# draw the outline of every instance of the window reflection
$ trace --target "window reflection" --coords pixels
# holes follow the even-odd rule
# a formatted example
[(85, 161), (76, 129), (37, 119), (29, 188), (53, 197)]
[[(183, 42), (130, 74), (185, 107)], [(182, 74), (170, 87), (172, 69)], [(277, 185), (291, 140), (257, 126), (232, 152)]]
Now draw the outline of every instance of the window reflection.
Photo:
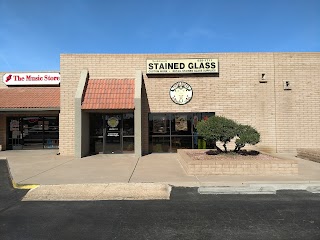
[(44, 117), (43, 121), (44, 133), (44, 148), (58, 148), (59, 144), (59, 122), (57, 117)]
[(59, 148), (59, 120), (58, 116), (48, 116), (44, 117), (34, 116), (27, 116), (23, 117), (8, 117), (8, 149), (12, 149), (16, 150), (21, 149), (32, 149), (55, 148)]
[(90, 136), (102, 136), (103, 134), (103, 116), (102, 114), (92, 113), (90, 115)]
[(159, 153), (169, 152), (170, 150), (170, 137), (152, 137), (151, 147), (152, 151), (152, 152)]
[(152, 116), (152, 132), (156, 134), (167, 134), (169, 131), (169, 121), (166, 114), (157, 114)]
[(124, 114), (123, 117), (123, 135), (126, 136), (133, 136), (134, 134), (134, 114), (130, 113), (128, 114)]
[(199, 137), (196, 128), (197, 124), (200, 120), (204, 120), (216, 114), (213, 112), (201, 112), (199, 113), (168, 113), (164, 114), (156, 113), (149, 113), (149, 140), (150, 152), (175, 152), (179, 149), (206, 148), (210, 146), (203, 138)]
[(123, 140), (123, 152), (129, 153), (130, 152), (134, 152), (134, 137), (124, 137)]

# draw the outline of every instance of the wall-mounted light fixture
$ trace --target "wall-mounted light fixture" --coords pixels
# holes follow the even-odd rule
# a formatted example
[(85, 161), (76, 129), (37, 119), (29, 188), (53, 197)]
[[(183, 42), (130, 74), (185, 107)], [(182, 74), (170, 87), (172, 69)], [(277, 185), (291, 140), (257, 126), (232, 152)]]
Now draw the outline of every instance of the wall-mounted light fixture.
[(286, 90), (292, 90), (292, 85), (291, 81), (285, 80), (283, 82), (283, 89)]
[(260, 78), (259, 81), (261, 83), (266, 83), (267, 82), (266, 75), (265, 73), (262, 73)]

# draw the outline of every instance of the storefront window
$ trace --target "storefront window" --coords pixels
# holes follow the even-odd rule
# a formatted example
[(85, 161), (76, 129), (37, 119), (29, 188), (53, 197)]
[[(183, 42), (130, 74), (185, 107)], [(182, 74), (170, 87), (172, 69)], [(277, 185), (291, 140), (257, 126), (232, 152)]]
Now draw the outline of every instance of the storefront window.
[(27, 117), (20, 117), (8, 118), (8, 124), (9, 122), (8, 131), (8, 148), (13, 150), (24, 149), (32, 149), (55, 148), (59, 148), (59, 120), (57, 116), (40, 117), (34, 116)]
[(149, 114), (149, 138), (150, 152), (175, 152), (179, 149), (184, 149), (201, 148), (205, 149), (211, 146), (199, 136), (196, 130), (196, 126), (199, 121), (207, 119), (212, 116), (214, 116), (214, 112), (204, 112), (200, 113), (167, 113), (163, 114), (157, 113), (153, 113)]
[(169, 152), (170, 150), (170, 137), (163, 137), (159, 136), (161, 137), (152, 137), (151, 144), (151, 151), (156, 153), (160, 153)]
[(102, 136), (103, 134), (103, 115), (101, 114), (92, 113), (91, 115), (90, 113), (90, 136)]
[(214, 113), (210, 112), (204, 112), (202, 113), (195, 113), (193, 116), (193, 148), (196, 149), (209, 149), (213, 147), (212, 143), (209, 143), (199, 136), (198, 135), (196, 128), (197, 123), (202, 120), (206, 120), (210, 117), (215, 115)]
[(43, 119), (38, 117), (26, 117), (22, 119), (23, 131), (23, 141), (24, 149), (35, 149), (39, 148), (39, 149), (43, 148)]
[(22, 119), (20, 118), (8, 118), (7, 123), (8, 121), (9, 126), (7, 127), (8, 131), (7, 138), (8, 145), (8, 149), (18, 150), (23, 149), (23, 142), (22, 125)]
[(176, 149), (192, 149), (192, 136), (172, 136), (172, 151), (175, 152), (178, 150)]
[(192, 114), (172, 114), (171, 117), (171, 134), (174, 135), (192, 135)]
[(103, 123), (104, 115), (99, 113), (90, 113), (89, 117), (90, 121), (90, 152), (94, 153), (98, 153), (103, 152)]
[(123, 114), (123, 152), (127, 153), (131, 153), (134, 152), (134, 114), (132, 113), (126, 113), (128, 114)]
[(169, 116), (166, 115), (168, 114), (153, 114), (155, 115), (150, 115), (151, 117), (149, 120), (151, 124), (150, 126), (153, 134), (165, 135), (170, 134), (170, 127)]
[(134, 152), (134, 138), (132, 137), (123, 137), (123, 152), (129, 153), (130, 152)]
[(102, 153), (103, 151), (103, 138), (93, 138), (91, 139), (90, 140), (90, 151), (94, 153)]
[(123, 114), (123, 135), (126, 136), (134, 136), (134, 117), (133, 113), (128, 113), (130, 114)]
[(58, 118), (56, 117), (45, 117), (43, 118), (44, 136), (44, 148), (58, 148), (59, 144), (59, 125)]

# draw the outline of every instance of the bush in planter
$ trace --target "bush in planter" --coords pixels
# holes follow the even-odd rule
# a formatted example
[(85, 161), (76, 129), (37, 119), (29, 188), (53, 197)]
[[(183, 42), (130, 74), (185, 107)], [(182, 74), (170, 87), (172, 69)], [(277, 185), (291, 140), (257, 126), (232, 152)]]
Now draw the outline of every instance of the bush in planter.
[(238, 128), (237, 132), (238, 139), (236, 139), (235, 143), (236, 145), (234, 150), (235, 152), (239, 152), (241, 148), (242, 148), (247, 144), (255, 145), (256, 144), (260, 141), (260, 135), (258, 131), (252, 127), (248, 125), (239, 125)]
[(199, 121), (196, 128), (199, 135), (200, 136), (201, 136), (207, 141), (213, 142), (214, 148), (218, 150), (218, 151), (222, 151), (217, 145), (216, 147), (216, 142), (219, 141), (223, 143), (224, 151), (227, 152), (227, 148), (226, 144), (232, 140), (237, 134), (238, 124), (234, 121), (233, 120), (218, 116), (213, 116), (205, 120)]
[(223, 117), (217, 116), (213, 116), (205, 120), (199, 121), (196, 127), (197, 129), (198, 135), (203, 137), (207, 141), (213, 142), (214, 148), (221, 152), (223, 151), (218, 147), (217, 148), (216, 142), (218, 141), (223, 142), (224, 152), (227, 152), (227, 148), (226, 144), (232, 140), (233, 138), (238, 137), (236, 140), (236, 145), (234, 151), (237, 152), (247, 144), (256, 145), (260, 140), (260, 134), (252, 127), (248, 125), (244, 125), (238, 124), (234, 121), (230, 119)]

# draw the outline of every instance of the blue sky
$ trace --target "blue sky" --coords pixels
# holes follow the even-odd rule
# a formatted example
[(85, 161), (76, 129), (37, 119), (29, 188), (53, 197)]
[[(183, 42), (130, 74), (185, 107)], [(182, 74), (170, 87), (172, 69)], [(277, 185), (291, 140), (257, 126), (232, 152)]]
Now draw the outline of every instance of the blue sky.
[(307, 52), (320, 50), (320, 0), (206, 0), (200, 1), (176, 0), (21, 0), (0, 0), (0, 71), (14, 71), (59, 70), (59, 61), (60, 53), (184, 53), (217, 52)]

